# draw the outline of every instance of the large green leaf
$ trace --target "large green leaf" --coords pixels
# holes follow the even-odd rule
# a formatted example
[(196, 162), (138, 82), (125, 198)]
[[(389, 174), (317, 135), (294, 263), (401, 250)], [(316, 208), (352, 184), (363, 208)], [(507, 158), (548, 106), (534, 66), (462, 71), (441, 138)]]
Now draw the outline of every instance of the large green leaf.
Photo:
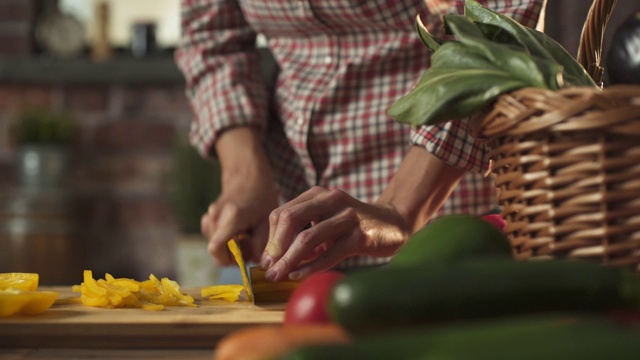
[(465, 69), (469, 68), (484, 69), (495, 69), (499, 67), (480, 52), (462, 43), (456, 42), (448, 42), (450, 43), (443, 44), (437, 52), (432, 56), (431, 63), (431, 69), (445, 69), (449, 68), (454, 69)]
[[(541, 88), (560, 89), (562, 80), (562, 67), (556, 63), (534, 57), (527, 57), (527, 62), (523, 65), (518, 63), (519, 59), (517, 57), (511, 58), (518, 66), (513, 65), (505, 66), (502, 63), (493, 61), (477, 51), (472, 47), (467, 46), (462, 43), (450, 42), (441, 47), (438, 51), (432, 58), (432, 68), (441, 69), (467, 69), (471, 68), (480, 69), (501, 70), (507, 72), (514, 71), (513, 76), (533, 85), (542, 80)], [(536, 75), (533, 80), (528, 76), (524, 76), (520, 73), (522, 66), (529, 67), (535, 67)]]
[(565, 81), (567, 86), (589, 86), (598, 87), (598, 86), (582, 65), (577, 62), (567, 51), (563, 46), (550, 37), (543, 33), (530, 28), (529, 30), (533, 35), (553, 56), (556, 61), (564, 67)]
[(469, 116), (489, 106), (499, 95), (525, 87), (535, 87), (557, 90), (566, 85), (595, 85), (582, 68), (562, 47), (546, 35), (525, 27), (505, 16), (484, 8), (474, 0), (467, 0), (465, 4), (465, 16), (451, 14), (443, 16), (446, 32), (455, 35), (455, 41), (444, 41), (431, 35), (418, 18), (417, 27), (421, 39), (433, 53), (430, 69), (425, 72), (414, 89), (395, 103), (387, 112), (397, 121), (414, 125), (432, 125)]
[(478, 2), (474, 0), (465, 0), (465, 16), (477, 23), (479, 29), (484, 33), (486, 38), (494, 42), (506, 44), (517, 45), (529, 52), (532, 56), (555, 61), (564, 67), (565, 86), (598, 86), (579, 63), (567, 52), (565, 48), (552, 38), (545, 34), (534, 29), (524, 26), (511, 18), (484, 7)]
[(501, 94), (511, 91), (528, 85), (524, 82), (503, 71), (483, 69), (472, 69), (440, 70), (432, 68), (424, 74), (415, 88), (409, 93), (392, 105), (388, 112), (391, 117), (398, 121), (416, 126), (423, 125), (433, 125), (438, 123), (462, 118), (473, 114), (483, 108)]
[[(513, 77), (520, 79), (532, 86), (544, 88), (549, 88), (550, 84), (545, 83), (545, 79), (536, 62), (531, 55), (519, 49), (494, 43), (486, 39), (484, 35), (476, 25), (476, 24), (464, 16), (451, 14), (444, 17), (446, 23), (455, 36), (458, 41), (466, 46), (471, 50), (476, 52), (493, 64), (494, 66), (512, 74)], [(452, 59), (456, 55), (452, 55), (447, 58)]]
[(419, 35), (423, 43), (431, 52), (434, 52), (446, 41), (432, 35), (428, 30), (421, 20), (419, 14), (416, 18), (416, 27)]
[(532, 34), (527, 30), (528, 28), (509, 17), (486, 8), (475, 0), (466, 0), (464, 6), (464, 15), (471, 20), (485, 24), (490, 24), (498, 27), (510, 34), (525, 48), (529, 50), (532, 55), (547, 59), (554, 59), (548, 50), (544, 48)]

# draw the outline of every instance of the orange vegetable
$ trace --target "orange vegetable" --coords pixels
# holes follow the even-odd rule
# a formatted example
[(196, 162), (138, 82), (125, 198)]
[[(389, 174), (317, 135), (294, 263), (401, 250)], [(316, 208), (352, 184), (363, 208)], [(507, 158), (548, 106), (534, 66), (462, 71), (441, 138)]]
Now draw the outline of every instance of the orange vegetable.
[(286, 326), (266, 325), (246, 328), (235, 332), (228, 335), (220, 341), (214, 353), (214, 360), (270, 360), (278, 358), (300, 347), (312, 345), (346, 343), (350, 341), (347, 332), (336, 324), (316, 324), (312, 325), (290, 325)]

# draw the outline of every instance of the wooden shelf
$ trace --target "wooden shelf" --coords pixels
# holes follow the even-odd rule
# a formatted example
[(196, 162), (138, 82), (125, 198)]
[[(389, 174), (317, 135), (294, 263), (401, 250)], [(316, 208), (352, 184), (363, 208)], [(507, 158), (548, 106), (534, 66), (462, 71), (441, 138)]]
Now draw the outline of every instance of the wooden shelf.
[(177, 67), (171, 54), (146, 58), (119, 57), (103, 62), (96, 62), (86, 58), (70, 59), (61, 60), (43, 57), (0, 57), (0, 83), (35, 83), (39, 84), (96, 83), (122, 83), (126, 84), (147, 83), (177, 83), (184, 82), (183, 76)]

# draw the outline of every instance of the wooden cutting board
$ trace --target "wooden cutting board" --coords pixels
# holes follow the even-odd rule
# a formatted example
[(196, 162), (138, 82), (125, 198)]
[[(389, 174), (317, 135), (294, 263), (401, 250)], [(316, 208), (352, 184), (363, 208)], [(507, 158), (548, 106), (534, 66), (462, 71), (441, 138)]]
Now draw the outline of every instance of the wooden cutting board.
[[(62, 348), (213, 348), (219, 339), (233, 331), (250, 326), (283, 323), (285, 303), (274, 303), (254, 304), (247, 302), (239, 302), (231, 303), (220, 300), (203, 300), (199, 293), (199, 289), (187, 289), (183, 291), (193, 296), (198, 307), (167, 307), (162, 311), (148, 311), (140, 309), (108, 309), (88, 307), (81, 304), (54, 305), (44, 313), (27, 317), (23, 315), (0, 318), (0, 348), (37, 348), (41, 347)], [(60, 292), (60, 300), (79, 296), (68, 287), (40, 287), (39, 290), (51, 290)]]

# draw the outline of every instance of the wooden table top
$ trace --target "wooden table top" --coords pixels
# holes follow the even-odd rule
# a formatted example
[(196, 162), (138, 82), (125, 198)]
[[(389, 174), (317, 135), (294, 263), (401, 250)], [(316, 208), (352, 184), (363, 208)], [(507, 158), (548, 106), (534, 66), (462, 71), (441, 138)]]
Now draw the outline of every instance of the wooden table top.
[[(23, 355), (15, 354), (17, 359), (27, 359), (28, 349), (76, 349), (80, 351), (94, 349), (125, 350), (142, 349), (181, 349), (191, 351), (199, 349), (210, 352), (221, 338), (232, 332), (245, 327), (251, 326), (283, 323), (285, 303), (254, 304), (247, 302), (237, 302), (231, 303), (220, 300), (206, 300), (201, 297), (198, 289), (186, 289), (183, 291), (195, 297), (198, 307), (167, 307), (162, 311), (148, 311), (140, 309), (109, 309), (88, 307), (81, 304), (55, 304), (43, 314), (29, 316), (21, 315), (0, 318), (0, 351), (24, 349)], [(77, 293), (72, 293), (70, 287), (41, 287), (40, 290), (58, 291), (62, 300), (77, 297)]]

